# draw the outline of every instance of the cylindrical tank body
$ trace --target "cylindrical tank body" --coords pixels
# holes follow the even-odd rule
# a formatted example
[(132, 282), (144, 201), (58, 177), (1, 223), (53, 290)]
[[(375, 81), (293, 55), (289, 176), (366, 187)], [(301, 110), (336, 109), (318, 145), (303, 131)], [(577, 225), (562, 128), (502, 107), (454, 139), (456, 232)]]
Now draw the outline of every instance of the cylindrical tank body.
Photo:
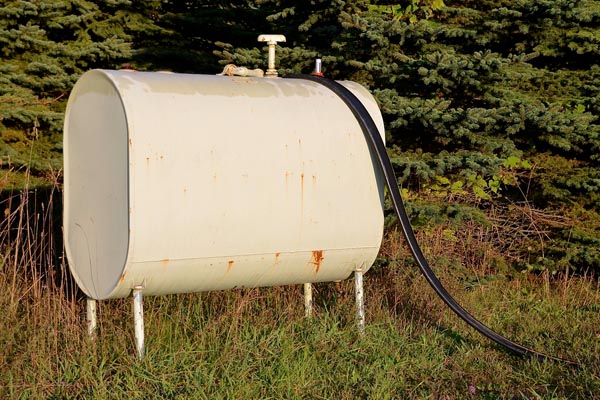
[[(68, 101), (64, 134), (65, 183), (64, 196), (64, 226), (66, 251), (71, 271), (82, 290), (93, 299), (126, 297), (134, 286), (143, 286), (145, 294), (162, 294), (346, 279), (359, 266), (365, 271), (372, 265), (380, 247), (383, 229), (383, 182), (359, 125), (349, 108), (333, 93), (315, 82), (274, 78), (256, 78), (121, 71), (95, 70), (85, 73), (76, 84)], [(341, 82), (361, 100), (383, 133), (383, 119), (373, 98), (364, 87), (351, 82)]]

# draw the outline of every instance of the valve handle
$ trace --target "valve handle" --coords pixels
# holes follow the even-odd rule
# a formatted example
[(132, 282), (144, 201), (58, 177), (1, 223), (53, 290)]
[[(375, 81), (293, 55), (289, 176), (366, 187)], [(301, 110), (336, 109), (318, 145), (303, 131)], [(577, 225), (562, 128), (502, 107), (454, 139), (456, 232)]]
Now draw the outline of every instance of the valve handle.
[(284, 35), (276, 34), (260, 34), (257, 40), (260, 42), (267, 42), (268, 46), (268, 67), (265, 73), (266, 77), (277, 77), (278, 73), (275, 67), (275, 48), (278, 42), (286, 42), (286, 39)]

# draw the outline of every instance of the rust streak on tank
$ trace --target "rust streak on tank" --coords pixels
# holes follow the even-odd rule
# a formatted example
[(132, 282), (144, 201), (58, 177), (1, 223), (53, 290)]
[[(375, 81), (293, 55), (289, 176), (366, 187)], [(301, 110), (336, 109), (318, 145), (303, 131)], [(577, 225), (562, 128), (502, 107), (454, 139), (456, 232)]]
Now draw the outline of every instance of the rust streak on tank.
[(126, 272), (123, 272), (119, 280), (119, 282), (120, 284), (124, 282), (126, 274)]
[(227, 268), (226, 273), (229, 273), (234, 263), (234, 261), (233, 260), (229, 260), (227, 264)]
[(324, 258), (323, 254), (323, 250), (315, 250), (313, 251), (312, 252), (312, 257), (311, 264), (315, 264), (315, 272), (318, 273), (320, 269)]
[(301, 218), (303, 221), (304, 217), (304, 173), (301, 173), (300, 177), (301, 179)]
[(165, 258), (160, 260), (161, 270), (164, 274), (165, 273), (167, 272), (169, 268), (170, 260), (169, 258)]

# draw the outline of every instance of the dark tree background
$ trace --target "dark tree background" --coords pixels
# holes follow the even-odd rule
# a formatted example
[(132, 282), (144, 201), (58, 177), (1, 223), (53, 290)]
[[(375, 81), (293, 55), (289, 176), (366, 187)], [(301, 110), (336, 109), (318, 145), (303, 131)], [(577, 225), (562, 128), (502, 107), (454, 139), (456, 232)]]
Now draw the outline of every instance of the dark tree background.
[(0, 9), (0, 41), (2, 45), (0, 75), (0, 188), (23, 187), (25, 177), (40, 184), (60, 174), (62, 117), (68, 92), (80, 74), (90, 68), (117, 68), (126, 62), (139, 69), (214, 74), (229, 62), (253, 68), (265, 68), (266, 58), (263, 46), (255, 41), (259, 33), (284, 33), (289, 40), (278, 49), (279, 72), (310, 72), (316, 55), (323, 57), (324, 71), (330, 78), (356, 80), (372, 90), (386, 118), (388, 145), (413, 221), (419, 227), (445, 225), (458, 236), (464, 223), (479, 223), (498, 249), (497, 269), (600, 272), (600, 2), (589, 0), (491, 0), (317, 1), (264, 0), (260, 1), (83, 1), (42, 0), (4, 2)]

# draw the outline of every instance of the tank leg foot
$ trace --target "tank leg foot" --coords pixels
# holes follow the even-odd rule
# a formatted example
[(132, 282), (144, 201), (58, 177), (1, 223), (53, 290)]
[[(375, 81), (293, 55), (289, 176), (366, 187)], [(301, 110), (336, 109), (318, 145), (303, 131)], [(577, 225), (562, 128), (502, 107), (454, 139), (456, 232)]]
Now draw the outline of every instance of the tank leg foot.
[(354, 272), (355, 282), (355, 289), (356, 303), (357, 311), (356, 311), (358, 331), (361, 336), (365, 334), (365, 317), (364, 302), (363, 279), (363, 271), (361, 266)]
[(93, 340), (96, 336), (97, 322), (97, 302), (95, 299), (87, 298), (86, 303), (86, 317), (87, 329), (89, 337)]
[(143, 300), (142, 296), (143, 286), (136, 286), (133, 290), (133, 305), (134, 319), (135, 337), (136, 347), (138, 359), (143, 359), (145, 351), (144, 334), (143, 304)]
[(313, 302), (312, 293), (312, 284), (310, 283), (304, 283), (304, 295), (305, 317), (309, 319), (312, 315)]

